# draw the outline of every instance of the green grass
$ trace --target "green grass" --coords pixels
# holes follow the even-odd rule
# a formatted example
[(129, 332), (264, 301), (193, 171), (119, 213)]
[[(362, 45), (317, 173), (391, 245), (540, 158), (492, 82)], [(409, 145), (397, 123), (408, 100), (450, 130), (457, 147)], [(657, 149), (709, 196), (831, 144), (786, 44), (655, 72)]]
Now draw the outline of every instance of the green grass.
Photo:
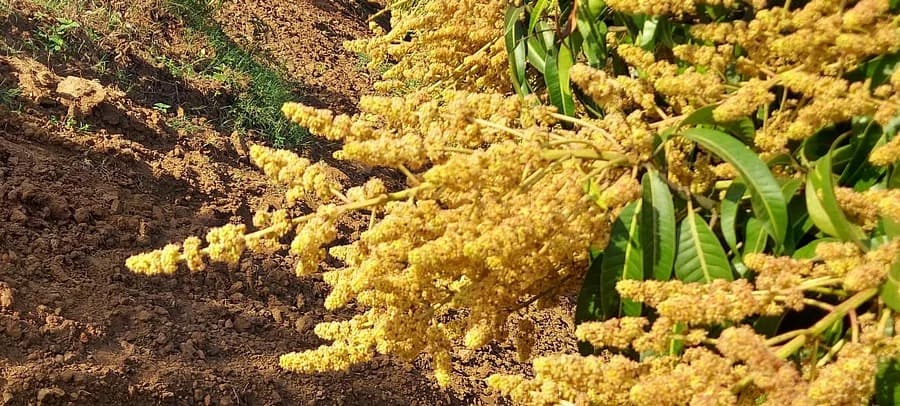
[(21, 89), (18, 87), (8, 87), (4, 80), (0, 80), (0, 105), (4, 105), (11, 111), (17, 111), (21, 108), (21, 104), (19, 103), (18, 98), (21, 94)]
[[(238, 47), (212, 18), (210, 5), (202, 0), (170, 0), (171, 9), (183, 19), (190, 29), (203, 34), (215, 52), (214, 60), (202, 71), (197, 73), (204, 74), (221, 81), (227, 81), (236, 74), (249, 78), (249, 85), (237, 95), (233, 104), (225, 108), (223, 124), (239, 131), (256, 130), (276, 146), (296, 146), (309, 142), (309, 134), (307, 130), (292, 123), (282, 115), (281, 106), (286, 102), (295, 100), (296, 96), (290, 90), (298, 87), (285, 79), (281, 73), (256, 61), (250, 53)], [(176, 71), (185, 69), (179, 66)]]

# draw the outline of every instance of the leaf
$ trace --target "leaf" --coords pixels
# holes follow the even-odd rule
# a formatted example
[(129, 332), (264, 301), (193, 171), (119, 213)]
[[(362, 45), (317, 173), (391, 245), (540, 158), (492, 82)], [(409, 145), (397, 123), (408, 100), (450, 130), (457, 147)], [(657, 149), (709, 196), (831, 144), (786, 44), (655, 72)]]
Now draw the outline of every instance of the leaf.
[[(586, 273), (577, 299), (574, 316), (576, 325), (588, 321), (599, 321), (604, 319), (602, 309), (600, 305), (601, 297), (604, 294), (601, 282), (601, 273), (602, 253), (597, 253), (597, 255), (591, 255), (591, 259), (589, 268)], [(588, 342), (578, 342), (579, 352), (583, 355), (589, 355), (593, 353), (593, 348)]]
[(597, 16), (593, 14), (589, 7), (579, 7), (576, 11), (577, 23), (577, 27), (584, 40), (583, 44), (581, 48), (588, 60), (588, 64), (592, 67), (596, 68), (600, 68), (605, 65), (607, 56), (606, 41), (605, 37), (607, 32), (607, 27), (602, 21), (598, 21)]
[(875, 392), (874, 399), (876, 404), (884, 406), (891, 405), (900, 405), (900, 359), (894, 358), (889, 358), (880, 360), (875, 379)]
[(655, 40), (657, 32), (657, 28), (659, 25), (659, 17), (654, 16), (646, 19), (643, 23), (643, 25), (637, 41), (636, 40), (637, 45), (646, 50), (651, 51), (655, 49)]
[(782, 246), (787, 232), (788, 222), (786, 202), (778, 184), (766, 165), (745, 145), (733, 137), (720, 131), (702, 128), (692, 128), (683, 130), (682, 135), (698, 143), (736, 168), (751, 194), (751, 202), (754, 213), (764, 224), (769, 233), (774, 239), (778, 247)]
[(804, 184), (801, 180), (793, 178), (789, 178), (781, 181), (781, 190), (786, 202), (790, 202), (800, 188)]
[(737, 245), (736, 222), (740, 203), (746, 190), (746, 186), (742, 183), (734, 182), (728, 188), (725, 195), (720, 204), (720, 211), (721, 221), (720, 226), (724, 238), (732, 251), (737, 252)]
[(812, 171), (808, 173), (805, 193), (808, 211), (813, 224), (826, 234), (839, 238), (844, 241), (858, 241), (864, 238), (862, 230), (856, 225), (849, 222), (838, 204), (834, 190), (834, 182), (832, 178), (832, 153), (828, 153), (817, 161)]
[(633, 316), (640, 316), (642, 304), (628, 300), (621, 300), (615, 288), (616, 282), (625, 279), (643, 280), (643, 256), (639, 229), (641, 201), (631, 203), (624, 208), (613, 225), (610, 237), (610, 241), (604, 253), (604, 259), (601, 265), (601, 282), (602, 286), (601, 305), (605, 319), (622, 315)]
[(857, 129), (855, 136), (852, 138), (851, 143), (853, 154), (841, 175), (837, 183), (844, 185), (855, 185), (859, 182), (867, 183), (876, 181), (881, 175), (883, 170), (874, 166), (868, 162), (868, 155), (883, 136), (883, 132), (881, 126), (873, 121), (868, 120), (862, 129)]
[(546, 48), (544, 48), (542, 41), (538, 38), (534, 36), (529, 36), (526, 40), (526, 57), (529, 63), (537, 69), (542, 74), (544, 74), (547, 54)]
[(890, 237), (896, 237), (900, 236), (900, 222), (893, 220), (889, 218), (883, 217), (881, 220), (881, 227), (886, 235)]
[(764, 251), (766, 247), (768, 239), (768, 234), (758, 219), (754, 218), (749, 218), (746, 224), (745, 230), (746, 232), (744, 244), (743, 256), (752, 253), (759, 253)]
[(510, 77), (514, 87), (520, 96), (524, 96), (531, 93), (526, 76), (526, 58), (527, 44), (522, 40), (525, 32), (523, 23), (519, 20), (524, 12), (524, 7), (508, 7), (506, 13), (504, 20), (505, 31), (504, 35), (510, 70)]
[(558, 109), (559, 113), (571, 116), (574, 112), (574, 100), (569, 79), (569, 69), (574, 62), (571, 51), (564, 42), (557, 47), (548, 50), (545, 66), (544, 77), (549, 97), (552, 104)]
[(676, 230), (676, 222), (673, 198), (666, 183), (660, 176), (659, 172), (652, 170), (644, 174), (642, 180), (643, 194), (640, 223), (640, 236), (642, 240), (644, 273), (645, 277), (661, 281), (665, 281), (671, 278), (675, 258)]
[(549, 0), (537, 0), (531, 10), (529, 18), (529, 23), (527, 29), (528, 33), (533, 33), (535, 27), (537, 23), (544, 14), (545, 11), (550, 2)]
[(707, 283), (715, 279), (733, 280), (733, 275), (726, 254), (719, 241), (706, 222), (706, 221), (689, 208), (687, 216), (682, 222), (678, 231), (678, 244), (675, 265), (675, 273), (677, 278), (685, 282), (702, 282)]
[(780, 314), (782, 315), (768, 316), (761, 316), (753, 323), (753, 327), (756, 332), (770, 338), (776, 334), (786, 314)]
[(678, 125), (676, 129), (687, 126), (693, 126), (707, 124), (713, 125), (716, 123), (713, 117), (713, 110), (718, 106), (715, 104), (710, 104), (697, 109), (686, 116)]
[(900, 312), (900, 261), (895, 261), (892, 266), (887, 278), (886, 282), (881, 285), (880, 290), (880, 296), (887, 306), (896, 312)]
[(732, 134), (738, 137), (746, 143), (753, 142), (756, 132), (756, 128), (753, 120), (748, 117), (742, 117), (742, 118), (732, 121), (721, 123), (719, 125), (727, 130)]

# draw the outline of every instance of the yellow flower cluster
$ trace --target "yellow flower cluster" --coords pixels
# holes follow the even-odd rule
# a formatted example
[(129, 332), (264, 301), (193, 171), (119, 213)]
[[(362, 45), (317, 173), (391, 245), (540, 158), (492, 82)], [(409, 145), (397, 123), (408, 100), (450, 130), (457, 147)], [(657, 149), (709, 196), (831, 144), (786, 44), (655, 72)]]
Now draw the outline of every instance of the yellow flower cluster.
[(126, 261), (126, 267), (133, 272), (143, 274), (150, 276), (155, 275), (163, 275), (174, 274), (177, 270), (180, 258), (178, 245), (170, 244), (162, 249), (129, 257)]
[(900, 136), (896, 136), (888, 142), (878, 146), (873, 149), (869, 157), (869, 160), (872, 164), (880, 166), (885, 166), (897, 163), (900, 159)]
[(683, 405), (687, 404), (710, 405), (755, 404), (764, 399), (764, 405), (832, 405), (865, 404), (874, 392), (877, 359), (868, 346), (850, 344), (841, 351), (838, 360), (819, 371), (815, 378), (807, 381), (791, 363), (783, 358), (749, 327), (729, 327), (721, 333), (713, 348), (693, 346), (684, 350), (682, 354), (647, 357), (638, 362), (621, 355), (596, 355), (592, 356), (558, 355), (534, 359), (534, 378), (529, 379), (516, 375), (493, 375), (486, 380), (488, 385), (521, 404), (556, 404), (561, 401), (574, 404), (637, 405)]
[(383, 92), (401, 90), (409, 84), (416, 86), (440, 83), (443, 88), (490, 92), (505, 92), (511, 88), (507, 68), (507, 59), (502, 24), (506, 7), (514, 3), (510, 0), (434, 0), (425, 2), (408, 10), (392, 9), (391, 31), (368, 39), (352, 41), (345, 44), (348, 49), (366, 55), (370, 58), (368, 69), (375, 71), (388, 62), (392, 63), (391, 67), (381, 74), (381, 80), (374, 87)]

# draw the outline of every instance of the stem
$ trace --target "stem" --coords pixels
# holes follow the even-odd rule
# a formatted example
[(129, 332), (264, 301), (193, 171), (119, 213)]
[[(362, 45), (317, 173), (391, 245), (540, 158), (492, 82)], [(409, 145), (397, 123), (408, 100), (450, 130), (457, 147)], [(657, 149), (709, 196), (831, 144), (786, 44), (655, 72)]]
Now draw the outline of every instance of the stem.
[(410, 171), (405, 165), (401, 164), (397, 167), (407, 178), (413, 186), (417, 186), (421, 184), (422, 183), (417, 176)]
[(478, 118), (470, 118), (469, 121), (482, 126), (493, 129), (513, 135), (520, 139), (524, 139), (526, 135), (522, 132), (499, 124), (494, 123), (490, 121)]
[(832, 346), (829, 350), (815, 365), (815, 367), (820, 368), (824, 366), (828, 362), (841, 350), (846, 343), (846, 340), (842, 338)]
[(770, 338), (765, 342), (767, 346), (773, 346), (796, 337), (807, 333), (809, 331), (806, 329), (799, 329), (797, 330), (793, 330), (774, 337)]
[(816, 300), (808, 298), (804, 298), (802, 303), (812, 306), (828, 311), (832, 311), (834, 310), (834, 306), (828, 303), (823, 302)]
[(559, 120), (564, 121), (581, 126), (582, 127), (591, 129), (598, 132), (610, 141), (614, 143), (617, 143), (616, 139), (607, 131), (585, 120), (557, 113), (549, 113), (550, 116)]
[(807, 330), (807, 334), (801, 335), (795, 338), (780, 348), (775, 354), (780, 358), (785, 359), (792, 355), (804, 345), (808, 338), (815, 337), (821, 334), (826, 330), (834, 323), (842, 318), (850, 311), (855, 309), (878, 294), (878, 288), (871, 288), (859, 292), (839, 305), (835, 306), (833, 311)]
[(582, 148), (580, 149), (557, 149), (545, 150), (541, 153), (543, 158), (549, 160), (554, 160), (572, 158), (595, 160), (600, 160), (611, 161), (610, 164), (622, 164), (628, 161), (627, 159), (623, 154), (614, 152), (600, 152), (592, 148)]

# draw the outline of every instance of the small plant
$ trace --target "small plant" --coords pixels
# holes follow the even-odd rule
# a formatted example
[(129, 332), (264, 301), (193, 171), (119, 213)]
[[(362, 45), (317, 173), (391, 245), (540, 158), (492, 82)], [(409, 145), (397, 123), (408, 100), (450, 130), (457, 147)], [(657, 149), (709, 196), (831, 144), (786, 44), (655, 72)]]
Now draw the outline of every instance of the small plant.
[(6, 106), (9, 110), (16, 111), (21, 108), (21, 104), (18, 99), (22, 92), (19, 87), (14, 87), (8, 88), (4, 87), (4, 83), (0, 82), (0, 104)]
[(40, 28), (36, 34), (36, 36), (41, 42), (45, 51), (52, 53), (57, 53), (65, 50), (69, 47), (67, 41), (72, 31), (82, 26), (78, 22), (60, 17), (55, 18), (57, 23), (47, 28)]
[(153, 105), (153, 109), (160, 112), (164, 114), (168, 114), (172, 106), (161, 102), (158, 102)]

